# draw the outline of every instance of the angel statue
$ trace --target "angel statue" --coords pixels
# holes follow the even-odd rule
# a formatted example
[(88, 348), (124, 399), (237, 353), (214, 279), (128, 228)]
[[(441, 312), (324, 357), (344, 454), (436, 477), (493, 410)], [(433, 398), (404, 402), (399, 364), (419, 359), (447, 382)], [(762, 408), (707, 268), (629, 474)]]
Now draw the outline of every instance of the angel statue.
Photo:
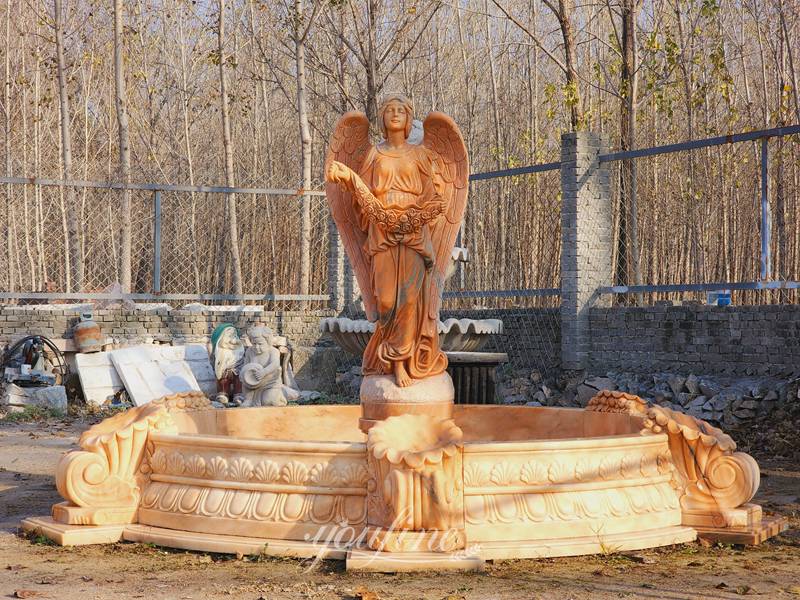
[(385, 140), (373, 146), (369, 140), (369, 122), (362, 112), (349, 112), (341, 117), (335, 128), (325, 164), (326, 191), (332, 214), (358, 281), (368, 319), (376, 323), (376, 328), (364, 353), (362, 368), (364, 375), (394, 375), (396, 384), (401, 387), (409, 386), (415, 381), (445, 372), (448, 360), (439, 345), (437, 325), (442, 291), (451, 253), (466, 207), (469, 170), (466, 149), (458, 127), (452, 119), (443, 113), (431, 112), (424, 121), (424, 136), (421, 144), (410, 143), (408, 139), (414, 116), (411, 102), (403, 96), (391, 95), (383, 103), (378, 113)]

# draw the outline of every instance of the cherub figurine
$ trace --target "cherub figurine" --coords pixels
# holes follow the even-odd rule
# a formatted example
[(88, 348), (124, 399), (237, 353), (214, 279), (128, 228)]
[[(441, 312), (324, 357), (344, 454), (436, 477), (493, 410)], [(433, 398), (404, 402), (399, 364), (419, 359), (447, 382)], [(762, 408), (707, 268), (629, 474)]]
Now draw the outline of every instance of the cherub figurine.
[(424, 121), (424, 137), (421, 145), (408, 142), (413, 120), (413, 107), (406, 97), (394, 95), (386, 99), (380, 108), (380, 123), (385, 140), (375, 146), (369, 143), (369, 122), (363, 113), (349, 112), (337, 122), (326, 160), (327, 197), (344, 245), (357, 277), (368, 319), (376, 323), (376, 329), (364, 353), (362, 370), (365, 375), (394, 375), (396, 386), (407, 387), (416, 380), (444, 373), (448, 360), (439, 347), (437, 323), (442, 291), (452, 250), (466, 207), (469, 170), (465, 144), (454, 121), (443, 113), (431, 112)]
[(211, 341), (215, 374), (218, 386), (217, 401), (226, 404), (232, 399), (237, 405), (242, 399), (239, 372), (244, 360), (245, 349), (236, 329), (231, 323), (225, 323), (217, 326), (212, 333)]
[(280, 351), (273, 344), (273, 334), (270, 328), (263, 326), (254, 326), (249, 329), (247, 335), (251, 345), (246, 351), (240, 377), (245, 398), (242, 406), (246, 407), (261, 406), (285, 406), (289, 400), (295, 400), (299, 397), (299, 393), (287, 385), (283, 385)]

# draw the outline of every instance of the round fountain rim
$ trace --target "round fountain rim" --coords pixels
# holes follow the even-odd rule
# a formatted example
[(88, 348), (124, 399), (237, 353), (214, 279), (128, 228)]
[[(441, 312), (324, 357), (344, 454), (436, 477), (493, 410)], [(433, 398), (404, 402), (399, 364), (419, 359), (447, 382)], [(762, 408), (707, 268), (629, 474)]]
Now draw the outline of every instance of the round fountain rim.
[[(152, 432), (151, 438), (167, 445), (186, 444), (201, 448), (220, 448), (279, 451), (293, 451), (356, 454), (367, 452), (366, 435), (360, 440), (279, 439), (272, 437), (235, 436), (223, 433), (179, 432), (177, 433)], [(462, 442), (465, 453), (537, 452), (551, 450), (556, 446), (561, 450), (569, 451), (618, 447), (637, 447), (659, 444), (667, 437), (666, 433), (631, 431), (625, 433), (598, 435), (545, 438), (537, 437), (503, 440), (478, 439), (467, 437)], [(486, 405), (455, 405), (453, 419), (458, 426), (467, 413), (506, 413), (512, 411), (530, 413), (575, 413), (575, 417), (585, 413), (585, 409), (568, 407)], [(244, 413), (309, 413), (298, 418), (324, 419), (328, 415), (312, 414), (322, 407), (330, 416), (355, 410), (359, 406), (354, 404), (331, 404), (327, 405), (293, 405), (282, 407), (252, 407), (232, 410), (239, 414)], [(191, 420), (193, 415), (230, 414), (232, 409), (210, 408), (185, 412), (185, 418)]]

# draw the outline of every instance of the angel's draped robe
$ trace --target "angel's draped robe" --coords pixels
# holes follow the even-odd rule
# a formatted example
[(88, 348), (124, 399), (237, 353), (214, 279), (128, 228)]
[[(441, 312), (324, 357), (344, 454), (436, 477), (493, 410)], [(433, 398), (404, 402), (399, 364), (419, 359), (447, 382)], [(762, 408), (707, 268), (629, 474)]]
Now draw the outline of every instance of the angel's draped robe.
[[(404, 234), (387, 232), (383, 225), (371, 221), (360, 208), (357, 191), (355, 205), (362, 229), (368, 233), (364, 248), (371, 261), (371, 277), (378, 315), (375, 331), (364, 353), (362, 368), (364, 375), (393, 373), (393, 363), (402, 362), (408, 374), (416, 380), (445, 372), (448, 360), (439, 347), (436, 310), (432, 307), (434, 250), (428, 225), (424, 224), (416, 232)], [(422, 209), (424, 204), (440, 194), (441, 184), (434, 155), (423, 146), (408, 145), (397, 150), (382, 146), (370, 148), (359, 175), (383, 208), (405, 209), (416, 207)]]

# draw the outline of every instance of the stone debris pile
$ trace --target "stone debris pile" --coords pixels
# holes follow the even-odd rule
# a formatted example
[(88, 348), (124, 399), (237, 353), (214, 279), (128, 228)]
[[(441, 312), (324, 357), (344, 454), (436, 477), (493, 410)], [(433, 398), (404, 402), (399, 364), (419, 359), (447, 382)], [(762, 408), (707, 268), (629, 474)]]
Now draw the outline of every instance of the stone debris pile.
[(729, 428), (736, 428), (772, 413), (782, 404), (797, 399), (797, 379), (786, 379), (770, 376), (748, 376), (744, 377), (671, 373), (665, 372), (650, 373), (608, 372), (602, 375), (585, 375), (579, 372), (565, 372), (546, 378), (537, 370), (507, 369), (499, 373), (498, 403), (534, 406), (585, 407), (589, 400), (602, 390), (621, 391), (638, 396), (654, 404), (689, 414), (699, 419)]

